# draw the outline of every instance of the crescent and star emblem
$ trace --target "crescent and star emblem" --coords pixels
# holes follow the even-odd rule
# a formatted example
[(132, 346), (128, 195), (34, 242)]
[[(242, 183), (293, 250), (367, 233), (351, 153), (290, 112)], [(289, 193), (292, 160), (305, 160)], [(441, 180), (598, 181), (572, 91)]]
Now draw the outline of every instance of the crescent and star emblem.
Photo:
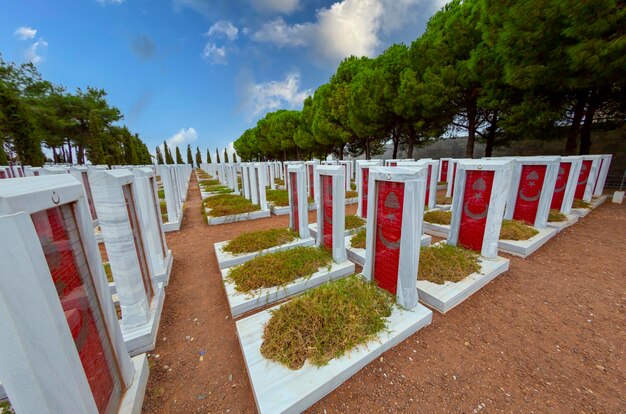
[[(528, 180), (528, 186), (531, 187), (535, 188), (536, 184), (536, 181), (540, 178), (538, 173), (535, 171), (531, 171), (526, 177), (527, 182)], [(525, 195), (522, 189), (520, 189), (519, 196), (521, 199), (527, 202), (532, 202), (536, 201), (540, 198), (541, 192), (537, 189), (537, 194), (534, 196), (528, 197), (530, 196)]]
[[(387, 218), (386, 224), (390, 224), (399, 221), (397, 216), (400, 208), (400, 204), (396, 194), (392, 190), (387, 196), (384, 202), (384, 206), (388, 209), (397, 211), (395, 213), (391, 212), (383, 216)], [(386, 238), (383, 233), (383, 223), (379, 223), (377, 230), (380, 242), (386, 247), (391, 250), (395, 250), (399, 249), (400, 245), (400, 239), (395, 241), (391, 241)]]
[(557, 181), (557, 185), (562, 182), (562, 186), (558, 187), (556, 187), (554, 192), (557, 193), (563, 192), (565, 190), (567, 182), (564, 179), (565, 171), (563, 167), (560, 167), (559, 170)]
[(585, 175), (584, 179), (581, 182), (580, 179), (580, 175), (582, 175), (584, 171), (585, 172), (586, 172), (588, 168), (586, 164), (583, 163), (581, 167), (581, 172), (579, 176), (579, 180), (578, 183), (579, 185), (586, 184), (588, 180), (588, 175)]
[(489, 204), (485, 205), (484, 211), (478, 213), (474, 213), (470, 211), (469, 206), (470, 201), (472, 201), (472, 198), (477, 201), (482, 201), (483, 193), (487, 187), (485, 182), (483, 178), (479, 178), (472, 184), (472, 189), (477, 191), (473, 196), (466, 201), (464, 205), (463, 210), (466, 215), (472, 219), (476, 220), (480, 220), (486, 217), (488, 213), (488, 205)]

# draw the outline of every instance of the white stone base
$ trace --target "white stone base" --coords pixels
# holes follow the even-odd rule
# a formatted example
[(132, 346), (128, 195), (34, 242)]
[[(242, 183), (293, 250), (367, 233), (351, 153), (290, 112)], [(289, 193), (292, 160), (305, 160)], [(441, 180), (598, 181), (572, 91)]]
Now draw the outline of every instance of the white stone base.
[(580, 217), (584, 217), (590, 213), (592, 209), (588, 208), (572, 208), (572, 213), (576, 214)]
[(178, 219), (177, 221), (171, 222), (173, 221), (164, 222), (163, 225), (163, 231), (166, 232), (179, 231), (181, 226), (182, 220), (182, 208), (181, 210), (181, 215)]
[(289, 206), (275, 206), (272, 204), (268, 204), (269, 207), (272, 214), (277, 215), (288, 215), (290, 210)]
[(508, 270), (510, 260), (499, 257), (491, 260), (480, 257), (479, 262), (481, 268), (478, 273), (473, 273), (464, 279), (458, 282), (446, 282), (442, 285), (423, 280), (417, 280), (418, 297), (421, 302), (437, 310), (442, 313), (445, 313), (465, 300), (497, 276)]
[(124, 340), (130, 356), (135, 356), (144, 352), (154, 350), (156, 342), (165, 295), (165, 291), (162, 284), (159, 284), (159, 288), (155, 293), (150, 306), (150, 313), (148, 323), (137, 327), (129, 328), (125, 328), (124, 324), (120, 323)]
[(579, 218), (578, 214), (572, 213), (570, 214), (566, 214), (567, 220), (562, 222), (548, 222), (546, 226), (554, 228), (559, 232), (572, 225), (578, 222)]
[(314, 246), (315, 240), (311, 237), (305, 239), (297, 238), (291, 242), (263, 250), (260, 250), (255, 252), (240, 254), (233, 254), (223, 251), (223, 248), (229, 241), (214, 243), (214, 247), (219, 269), (223, 269), (242, 264), (258, 256), (279, 251), (291, 249), (297, 247)]
[(120, 403), (119, 414), (137, 414), (141, 413), (147, 383), (149, 375), (149, 369), (147, 355), (143, 353), (132, 358), (132, 362), (135, 369), (135, 372), (131, 386), (126, 390), (122, 397), (122, 401)]
[(346, 205), (357, 204), (358, 202), (358, 197), (354, 197), (356, 198), (349, 198), (345, 199), (345, 203)]
[(254, 211), (252, 212), (232, 215), (219, 217), (211, 217), (209, 216), (211, 209), (206, 209), (207, 215), (207, 221), (209, 225), (214, 225), (257, 219), (270, 217), (271, 213), (269, 209), (265, 210)]
[(591, 201), (590, 202), (592, 209), (594, 209), (601, 205), (607, 200), (608, 196), (606, 195), (602, 195), (594, 197), (593, 197)]
[(201, 196), (202, 200), (205, 200), (206, 199), (214, 196), (227, 194), (234, 195), (239, 195), (241, 194), (237, 191), (238, 192), (226, 192), (228, 193), (220, 192), (205, 192), (201, 190)]
[[(317, 223), (311, 223), (313, 224), (309, 224), (309, 231), (311, 235), (311, 237), (316, 238), (317, 236)], [(348, 236), (356, 233), (360, 230), (365, 228), (365, 226), (363, 226), (353, 229), (348, 229), (344, 231), (344, 236)]]
[(443, 210), (443, 211), (447, 211), (451, 210), (451, 204), (436, 204), (436, 209)]
[(310, 203), (312, 204), (308, 204), (308, 210), (311, 211), (316, 210), (317, 207), (315, 203)]
[[(352, 236), (348, 236), (345, 240), (346, 252), (348, 259), (353, 262), (362, 266), (364, 265), (366, 254), (366, 250), (362, 248), (352, 248), (351, 243)], [(426, 246), (430, 245), (432, 241), (432, 236), (424, 234), (421, 237), (421, 246)]]
[(402, 310), (396, 307), (387, 319), (387, 331), (381, 333), (379, 338), (354, 348), (342, 357), (331, 360), (327, 365), (320, 367), (313, 366), (307, 361), (299, 370), (291, 370), (278, 363), (265, 359), (260, 352), (264, 327), (271, 317), (271, 309), (248, 317), (236, 322), (238, 336), (259, 414), (276, 413), (300, 413), (321, 399), (382, 354), (432, 322), (432, 312), (423, 306), (418, 305), (410, 310)]
[(447, 184), (438, 184), (436, 188), (437, 190), (438, 191), (447, 189)]
[(104, 241), (102, 233), (98, 230), (94, 230), (95, 240), (96, 238), (97, 243), (103, 243)]
[(547, 227), (542, 229), (535, 228), (539, 233), (527, 240), (522, 240), (518, 241), (512, 240), (498, 240), (498, 250), (507, 253), (524, 258), (529, 256), (542, 246), (556, 234), (557, 230), (552, 227)]
[(270, 304), (302, 292), (326, 282), (353, 274), (355, 271), (355, 265), (348, 261), (339, 264), (332, 263), (330, 270), (326, 267), (321, 268), (315, 273), (307, 278), (300, 278), (285, 286), (270, 288), (264, 288), (248, 293), (240, 293), (235, 290), (235, 284), (230, 282), (226, 279), (232, 268), (225, 269), (221, 271), (223, 281), (227, 296), (228, 301), (232, 316), (236, 317), (244, 313)]
[(162, 282), (164, 287), (168, 285), (171, 273), (171, 270), (173, 262), (173, 258), (172, 251), (168, 249), (167, 254), (167, 255), (165, 259), (166, 265), (165, 270), (159, 273), (156, 273), (155, 278), (158, 282)]
[(424, 221), (423, 224), (423, 231), (428, 234), (439, 237), (446, 238), (449, 236), (450, 230), (450, 225), (439, 224), (431, 223)]

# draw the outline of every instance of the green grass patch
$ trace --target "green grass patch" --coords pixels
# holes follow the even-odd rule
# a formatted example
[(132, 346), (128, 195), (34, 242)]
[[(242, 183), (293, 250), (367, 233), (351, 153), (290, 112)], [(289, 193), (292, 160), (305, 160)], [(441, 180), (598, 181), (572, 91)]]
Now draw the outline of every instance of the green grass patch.
[(249, 204), (247, 205), (219, 206), (212, 208), (208, 215), (208, 216), (213, 217), (221, 217), (239, 214), (243, 214), (261, 210), (259, 205), (253, 204)]
[(287, 190), (274, 189), (276, 190), (268, 189), (270, 190), (266, 190), (266, 197), (267, 201), (272, 203), (278, 207), (289, 206), (288, 194)]
[(361, 229), (351, 237), (351, 247), (365, 249), (366, 239), (366, 229)]
[(345, 218), (345, 229), (348, 230), (356, 229), (365, 225), (365, 220), (362, 218), (355, 215), (346, 215)]
[(324, 366), (332, 359), (340, 357), (353, 348), (377, 338), (380, 333), (387, 329), (387, 318), (391, 315), (395, 300), (391, 294), (355, 275), (324, 284), (293, 299), (272, 312), (272, 316), (264, 328), (263, 341), (260, 351), (265, 358), (278, 362), (293, 370), (300, 369), (307, 359), (315, 366)]
[(158, 188), (157, 195), (158, 193), (158, 198), (164, 200), (165, 198), (164, 190), (165, 189), (161, 188), (159, 190)]
[(345, 196), (346, 199), (353, 198), (359, 197), (358, 196), (358, 192), (356, 191), (346, 191)]
[(478, 255), (473, 251), (444, 243), (421, 248), (419, 261), (418, 276), (418, 280), (426, 280), (438, 284), (443, 284), (447, 281), (454, 282), (459, 282), (471, 274), (479, 271)]
[(435, 224), (450, 225), (451, 223), (451, 218), (452, 214), (451, 211), (435, 210), (425, 212), (424, 217), (424, 221)]
[(256, 204), (253, 204), (248, 200), (241, 196), (230, 194), (219, 194), (221, 195), (216, 195), (203, 200), (203, 206), (212, 210), (208, 214), (208, 216), (215, 217), (220, 217), (238, 214), (242, 214), (260, 210), (260, 206)]
[(558, 210), (552, 208), (549, 212), (548, 218), (548, 222), (563, 222), (567, 220), (567, 217), (562, 213)]
[[(166, 201), (160, 201), (159, 205), (160, 207), (161, 215), (163, 216), (167, 216), (167, 206)], [(165, 218), (162, 219), (165, 221)]]
[(216, 185), (212, 186), (201, 186), (202, 190), (205, 192), (211, 193), (226, 194), (234, 192), (234, 190), (225, 186), (221, 185)]
[(436, 184), (439, 185), (445, 185), (448, 183), (441, 181), (440, 181)]
[(329, 250), (316, 247), (297, 247), (297, 248), (281, 251), (257, 257), (241, 265), (234, 267), (229, 274), (228, 280), (235, 284), (235, 289), (239, 292), (247, 293), (258, 289), (284, 286), (299, 278), (309, 277), (321, 268), (326, 266), (330, 267), (332, 263), (332, 255)]
[(590, 203), (584, 201), (580, 199), (574, 199), (573, 201), (572, 208), (588, 209), (591, 207)]
[(274, 178), (274, 183), (277, 185), (285, 186), (283, 185), (285, 185), (285, 181), (282, 179), (278, 178)]
[(109, 262), (104, 262), (103, 265), (106, 277), (108, 282), (110, 283), (114, 281), (112, 274), (111, 268)]
[(201, 186), (214, 186), (221, 185), (220, 181), (216, 179), (204, 179), (202, 180), (201, 180), (197, 183)]
[(357, 190), (357, 186), (355, 182), (351, 182), (350, 186), (351, 190), (355, 191)]
[(223, 248), (223, 250), (232, 254), (239, 254), (255, 252), (288, 243), (296, 239), (299, 235), (289, 229), (270, 229), (245, 233), (229, 241)]
[(450, 205), (452, 202), (452, 197), (440, 196), (438, 195), (436, 198), (436, 204), (445, 205)]
[(515, 220), (503, 220), (499, 239), (506, 240), (527, 240), (539, 233), (538, 231), (530, 226), (526, 225), (523, 221)]

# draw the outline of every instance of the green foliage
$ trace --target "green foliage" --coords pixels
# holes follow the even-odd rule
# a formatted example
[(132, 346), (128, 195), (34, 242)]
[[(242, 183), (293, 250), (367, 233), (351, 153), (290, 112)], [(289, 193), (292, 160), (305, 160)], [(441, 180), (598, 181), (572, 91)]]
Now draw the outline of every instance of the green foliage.
[(358, 248), (365, 249), (366, 241), (366, 229), (362, 229), (357, 232), (351, 237), (351, 246), (354, 248)]
[(194, 164), (193, 157), (191, 149), (190, 144), (188, 144), (187, 149), (187, 164), (191, 165), (193, 167)]
[(446, 243), (439, 244), (420, 248), (420, 253), (418, 273), (418, 280), (426, 280), (438, 284), (443, 284), (446, 282), (458, 282), (464, 279), (471, 274), (480, 271), (480, 266), (478, 262), (478, 256), (475, 252), (459, 247), (450, 245)]
[(278, 362), (293, 370), (300, 369), (308, 359), (314, 366), (324, 366), (331, 360), (342, 356), (355, 347), (376, 339), (387, 327), (387, 319), (391, 314), (396, 299), (384, 290), (356, 275), (352, 275), (345, 278), (330, 282), (310, 290), (286, 303), (272, 312), (272, 316), (265, 327), (260, 352), (264, 357)]
[(166, 141), (164, 141), (164, 145), (165, 163), (169, 165), (173, 165), (174, 164), (174, 160), (168, 146)]
[(210, 151), (207, 147), (206, 158), (206, 160), (208, 164), (211, 164), (212, 163)]
[(433, 210), (425, 212), (424, 217), (424, 221), (435, 224), (450, 225), (451, 223), (451, 219), (452, 215), (451, 211)]
[(283, 207), (289, 205), (289, 201), (288, 194), (287, 190), (283, 190), (277, 189), (273, 190), (268, 188), (266, 191), (266, 197), (267, 201), (271, 203), (277, 207)]
[(182, 155), (177, 145), (176, 149), (175, 154), (176, 152), (176, 164), (184, 164), (183, 160)]
[(197, 147), (196, 150), (195, 159), (196, 163), (196, 167), (199, 168), (202, 163), (202, 158), (201, 153), (199, 149), (199, 147)]
[(216, 163), (219, 164), (221, 163), (218, 149), (216, 147)]
[(361, 227), (365, 225), (365, 220), (362, 218), (355, 215), (346, 215), (345, 218), (345, 229), (348, 230), (352, 230)]
[(500, 239), (505, 240), (527, 240), (539, 233), (536, 229), (527, 225), (522, 221), (516, 220), (503, 220), (501, 229), (500, 234)]
[(224, 152), (224, 161), (225, 163), (229, 163), (228, 152), (227, 154), (227, 150), (225, 147)]
[(289, 229), (270, 229), (268, 230), (261, 230), (242, 234), (231, 240), (221, 249), (224, 251), (233, 254), (239, 254), (255, 252), (291, 242), (299, 236), (294, 232)]

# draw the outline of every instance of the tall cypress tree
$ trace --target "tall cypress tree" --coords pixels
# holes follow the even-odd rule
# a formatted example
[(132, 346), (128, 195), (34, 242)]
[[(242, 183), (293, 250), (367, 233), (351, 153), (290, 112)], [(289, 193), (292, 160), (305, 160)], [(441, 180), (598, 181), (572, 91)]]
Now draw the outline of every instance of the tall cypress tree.
[(4, 145), (2, 141), (0, 139), (0, 165), (8, 165), (8, 158), (4, 149)]
[(224, 149), (224, 162), (227, 163), (229, 162), (228, 156), (227, 149)]
[(165, 163), (164, 162), (162, 154), (159, 146), (156, 147), (156, 152), (157, 164), (161, 165)]
[(219, 164), (220, 164), (220, 157), (218, 149), (216, 147), (216, 163)]
[(207, 147), (206, 160), (208, 164), (211, 164), (212, 163), (210, 151)]
[(168, 142), (164, 141), (164, 150), (165, 160), (166, 164), (171, 165), (175, 164), (171, 153), (167, 145), (167, 143)]
[(187, 164), (190, 164), (192, 167), (194, 163), (192, 153), (190, 146), (190, 144), (188, 144), (187, 149)]
[(237, 160), (236, 153), (233, 153), (233, 161), (231, 162), (236, 163), (237, 163)]
[(196, 150), (196, 165), (199, 169), (202, 162), (201, 153), (199, 149), (199, 147), (197, 147)]
[(180, 153), (179, 147), (176, 147), (176, 163), (179, 164), (184, 164), (181, 152)]

